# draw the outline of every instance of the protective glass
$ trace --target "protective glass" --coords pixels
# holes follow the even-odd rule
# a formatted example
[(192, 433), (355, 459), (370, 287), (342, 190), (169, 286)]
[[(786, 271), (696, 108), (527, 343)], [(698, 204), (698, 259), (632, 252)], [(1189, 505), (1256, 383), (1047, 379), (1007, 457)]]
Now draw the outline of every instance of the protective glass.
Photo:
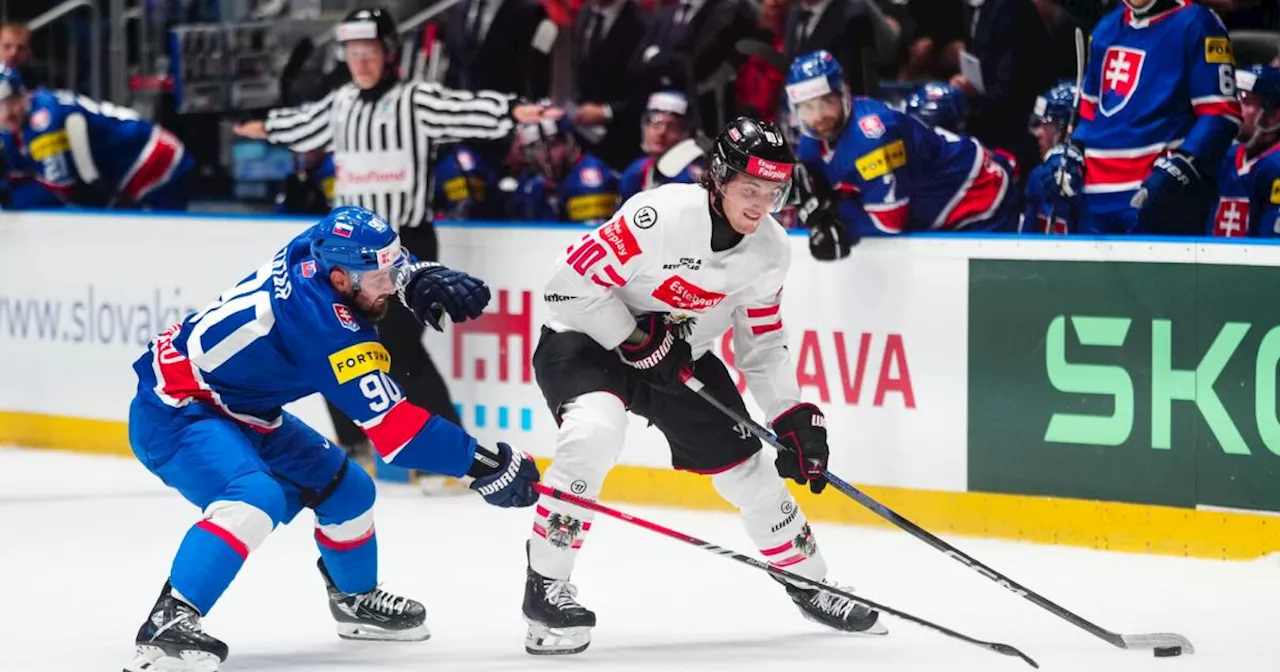
[(724, 198), (744, 206), (754, 206), (765, 209), (771, 213), (779, 212), (787, 204), (791, 187), (791, 179), (776, 182), (757, 178), (731, 169), (727, 182), (721, 185), (721, 192)]

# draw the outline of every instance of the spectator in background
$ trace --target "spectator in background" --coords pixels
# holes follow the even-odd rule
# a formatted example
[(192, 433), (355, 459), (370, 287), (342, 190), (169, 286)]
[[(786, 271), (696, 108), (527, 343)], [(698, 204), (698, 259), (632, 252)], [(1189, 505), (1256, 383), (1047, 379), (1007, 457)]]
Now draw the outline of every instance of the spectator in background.
[(639, 48), (647, 27), (645, 16), (632, 0), (591, 0), (583, 5), (573, 25), (571, 44), (577, 107), (573, 112), (573, 121), (588, 151), (599, 157), (616, 170), (626, 166), (635, 156), (640, 139), (638, 133), (641, 121), (640, 108), (646, 92), (640, 89), (625, 74), (629, 64)]
[(987, 147), (1004, 150), (1013, 155), (1020, 165), (1033, 165), (1036, 161), (1035, 141), (1025, 130), (1036, 97), (1056, 80), (1051, 69), (1044, 67), (1050, 57), (1049, 33), (1031, 0), (967, 0), (963, 49), (979, 60), (982, 90), (962, 72), (952, 76), (951, 84), (967, 94), (970, 105), (969, 132)]
[(902, 25), (904, 51), (900, 56), (901, 67), (897, 69), (898, 80), (906, 81), (932, 80), (949, 77), (958, 70), (958, 63), (953, 45), (964, 38), (964, 6), (962, 0), (901, 0), (889, 8), (888, 15)]
[(636, 85), (645, 91), (676, 88), (694, 94), (690, 101), (696, 125), (713, 138), (731, 117), (737, 96), (734, 75), (745, 58), (736, 49), (737, 40), (759, 36), (757, 12), (750, 0), (681, 0), (676, 6), (659, 9), (632, 63), (631, 71), (636, 74)]
[(794, 61), (797, 56), (820, 50), (826, 50), (842, 65), (846, 83), (853, 95), (864, 95), (871, 91), (875, 77), (875, 31), (864, 0), (798, 0), (791, 4), (785, 27), (785, 55), (788, 62)]
[(31, 33), (26, 24), (13, 22), (0, 23), (0, 63), (8, 66), (18, 71), (27, 87), (32, 88), (44, 85), (45, 79), (43, 73), (33, 66), (30, 42)]
[[(758, 57), (753, 56), (747, 59), (738, 69), (737, 102), (740, 112), (757, 119), (776, 122), (780, 116), (782, 91), (785, 74), (775, 66)], [(759, 17), (760, 39), (768, 44), (781, 54), (785, 51), (785, 28), (788, 9), (793, 0), (763, 0)]]
[(657, 170), (656, 163), (670, 149), (690, 135), (687, 116), (688, 110), (688, 100), (681, 92), (661, 91), (650, 96), (646, 105), (643, 119), (641, 148), (646, 154), (635, 160), (622, 174), (620, 180), (620, 194), (623, 201), (638, 193), (668, 182), (685, 183), (699, 183), (703, 170), (702, 162), (696, 160), (688, 164), (673, 178), (669, 180)]
[(613, 215), (620, 203), (618, 177), (601, 159), (583, 152), (576, 140), (567, 116), (558, 120), (544, 119), (540, 123), (524, 124), (519, 127), (516, 144), (516, 163), (520, 176), (515, 193), (511, 197), (508, 211), (511, 219), (533, 221), (564, 221), (596, 225)]

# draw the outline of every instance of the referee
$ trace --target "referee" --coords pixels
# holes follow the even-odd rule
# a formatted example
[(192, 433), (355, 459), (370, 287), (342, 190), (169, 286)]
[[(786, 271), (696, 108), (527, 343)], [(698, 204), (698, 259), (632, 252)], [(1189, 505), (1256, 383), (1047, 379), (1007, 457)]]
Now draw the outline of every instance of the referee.
[[(438, 242), (431, 219), (431, 149), (434, 142), (479, 139), (493, 140), (508, 137), (517, 123), (536, 122), (543, 112), (538, 105), (517, 105), (513, 95), (488, 91), (469, 92), (447, 89), (433, 83), (401, 81), (395, 68), (401, 43), (395, 22), (385, 10), (379, 8), (354, 10), (337, 26), (336, 34), (353, 81), (336, 89), (317, 102), (293, 108), (271, 110), (266, 120), (238, 124), (236, 134), (287, 146), (298, 153), (332, 149), (335, 163), (334, 205), (359, 205), (380, 214), (397, 228), (403, 246), (422, 260), (438, 260)], [(393, 302), (379, 328), (380, 338), (391, 356), (393, 378), (402, 385), (408, 400), (460, 425), (444, 381), (422, 345), (423, 326), (399, 302)], [(364, 440), (360, 431), (335, 417), (339, 439), (350, 448)]]

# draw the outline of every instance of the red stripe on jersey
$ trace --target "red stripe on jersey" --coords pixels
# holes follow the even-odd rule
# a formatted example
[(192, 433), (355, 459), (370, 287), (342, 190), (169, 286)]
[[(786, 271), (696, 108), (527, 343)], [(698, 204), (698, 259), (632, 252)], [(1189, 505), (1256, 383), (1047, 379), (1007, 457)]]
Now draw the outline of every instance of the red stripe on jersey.
[(154, 143), (149, 143), (144, 155), (139, 158), (120, 191), (129, 202), (136, 202), (168, 178), (182, 153), (182, 146), (176, 137), (166, 130), (157, 128), (157, 135)]
[(954, 227), (971, 222), (988, 212), (994, 212), (1006, 191), (1009, 178), (1008, 173), (988, 155), (984, 153), (982, 166), (977, 176), (943, 223), (944, 227)]
[(753, 325), (751, 328), (752, 334), (758, 336), (782, 329), (783, 325), (781, 320), (767, 325)]
[(397, 403), (373, 425), (362, 428), (381, 456), (385, 457), (402, 447), (415, 437), (430, 419), (432, 415), (425, 409), (402, 400)]
[(1108, 157), (1090, 156), (1087, 152), (1085, 159), (1085, 187), (1093, 185), (1123, 184), (1142, 181), (1148, 176), (1155, 161), (1163, 152), (1158, 151), (1135, 157)]
[(748, 318), (756, 318), (767, 317), (775, 315), (780, 311), (780, 304), (779, 304), (768, 307), (760, 308), (750, 308), (746, 310)]
[(895, 234), (904, 231), (909, 215), (909, 203), (905, 201), (895, 206), (881, 206), (885, 209), (873, 209), (874, 206), (866, 206), (865, 210), (875, 226), (883, 232)]
[(243, 559), (247, 559), (249, 550), (246, 544), (229, 531), (213, 522), (209, 520), (201, 520), (195, 526), (218, 537)]
[(1214, 100), (1201, 103), (1196, 103), (1192, 105), (1194, 114), (1198, 117), (1217, 115), (1228, 117), (1239, 121), (1242, 117), (1242, 112), (1240, 104), (1237, 100)]
[(1081, 96), (1079, 106), (1079, 115), (1082, 120), (1091, 121), (1095, 120), (1097, 108), (1097, 102)]
[(617, 273), (611, 265), (605, 265), (603, 269), (605, 273), (613, 283), (615, 286), (622, 287), (627, 284), (626, 280)]
[(367, 532), (354, 539), (346, 541), (340, 541), (332, 539), (325, 535), (320, 528), (315, 528), (315, 538), (318, 544), (327, 548), (338, 551), (344, 551), (354, 549), (368, 542), (375, 534), (375, 529), (371, 525)]

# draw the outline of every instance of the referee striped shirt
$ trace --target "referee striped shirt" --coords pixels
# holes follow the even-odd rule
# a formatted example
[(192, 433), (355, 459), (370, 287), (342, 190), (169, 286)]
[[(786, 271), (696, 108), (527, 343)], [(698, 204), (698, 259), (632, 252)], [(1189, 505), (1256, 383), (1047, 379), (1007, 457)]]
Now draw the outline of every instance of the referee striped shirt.
[(294, 108), (271, 110), (265, 124), (269, 143), (286, 145), (298, 153), (327, 149), (334, 153), (335, 176), (334, 199), (338, 205), (358, 205), (374, 211), (399, 228), (415, 227), (430, 218), (430, 147), (433, 142), (504, 138), (513, 130), (514, 122), (510, 115), (514, 97), (490, 91), (472, 92), (448, 89), (434, 83), (400, 81), (375, 99), (349, 82), (317, 102)]

